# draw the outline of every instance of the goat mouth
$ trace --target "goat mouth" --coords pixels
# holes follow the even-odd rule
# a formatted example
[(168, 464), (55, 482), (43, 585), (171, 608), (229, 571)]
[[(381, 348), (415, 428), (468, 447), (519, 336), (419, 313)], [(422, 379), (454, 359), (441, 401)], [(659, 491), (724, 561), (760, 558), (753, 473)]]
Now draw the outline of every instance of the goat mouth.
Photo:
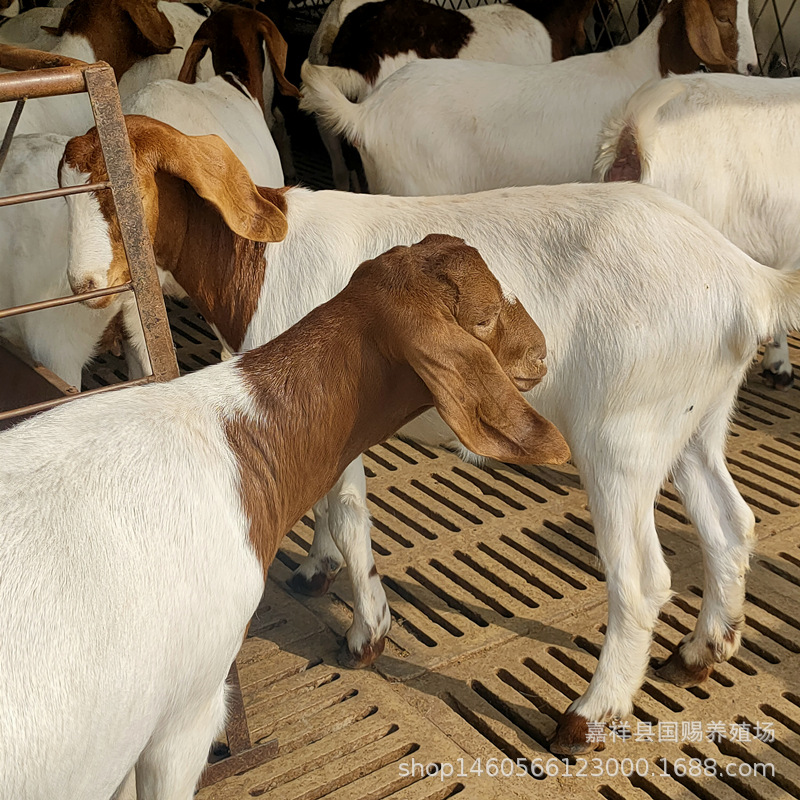
[(527, 378), (515, 377), (511, 379), (517, 389), (521, 392), (527, 392), (540, 382), (541, 376)]

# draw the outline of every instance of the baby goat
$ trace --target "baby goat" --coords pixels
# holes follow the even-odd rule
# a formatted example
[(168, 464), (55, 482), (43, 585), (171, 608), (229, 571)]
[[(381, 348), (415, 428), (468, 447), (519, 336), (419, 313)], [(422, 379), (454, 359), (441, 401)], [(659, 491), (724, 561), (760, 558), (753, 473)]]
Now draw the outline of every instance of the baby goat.
[[(800, 235), (797, 228), (800, 215), (800, 78), (781, 80), (710, 74), (674, 77), (644, 86), (630, 100), (624, 110), (609, 119), (601, 136), (596, 166), (596, 179), (608, 181), (635, 180), (660, 188), (696, 209), (726, 236), (755, 260), (786, 272), (800, 268)], [(773, 332), (773, 342), (767, 343), (762, 365), (764, 381), (778, 388), (789, 389), (793, 378), (785, 329)]]
[[(674, 654), (666, 677), (686, 685), (704, 680), (715, 662), (727, 660), (738, 648), (743, 617), (744, 583), (755, 520), (727, 471), (724, 452), (729, 418), (738, 387), (759, 345), (771, 330), (800, 322), (800, 272), (787, 275), (754, 262), (691, 209), (653, 188), (627, 183), (514, 188), (456, 197), (384, 197), (298, 189), (257, 191), (285, 213), (289, 229), (283, 241), (255, 245), (231, 233), (215, 207), (185, 186), (192, 172), (175, 175), (181, 161), (196, 162), (214, 140), (186, 137), (149, 119), (127, 119), (159, 265), (171, 273), (233, 349), (252, 348), (277, 335), (345, 285), (355, 264), (398, 244), (411, 244), (434, 230), (460, 236), (478, 248), (503, 287), (530, 310), (547, 339), (549, 372), (527, 399), (565, 434), (589, 495), (598, 546), (608, 580), (609, 624), (598, 668), (586, 694), (574, 702), (560, 724), (552, 749), (560, 753), (586, 752), (597, 745), (587, 740), (588, 721), (628, 714), (647, 667), (650, 638), (660, 608), (669, 596), (670, 576), (658, 540), (652, 506), (669, 471), (698, 531), (706, 565), (707, 586), (697, 625)], [(354, 461), (324, 505), (315, 506), (316, 528), (310, 558), (295, 574), (293, 585), (311, 592), (325, 589), (345, 559), (354, 586), (354, 617), (343, 656), (348, 665), (368, 664), (381, 652), (390, 621), (382, 613), (386, 597), (373, 571), (363, 469)], [(125, 278), (125, 262), (107, 256), (118, 235), (99, 209), (87, 204), (73, 218), (73, 231), (87, 246), (70, 261), (70, 279), (76, 289), (91, 281), (98, 287)], [(95, 131), (69, 143), (63, 161), (84, 180), (104, 179)], [(431, 414), (423, 431), (420, 420), (404, 432), (426, 443), (456, 445), (455, 436)]]
[(606, 116), (626, 101), (641, 84), (669, 73), (687, 73), (699, 69), (702, 61), (713, 71), (748, 71), (756, 59), (746, 0), (673, 0), (665, 3), (650, 26), (632, 42), (605, 52), (577, 56), (545, 65), (524, 67), (443, 59), (412, 62), (393, 74), (362, 102), (354, 104), (345, 96), (362, 77), (354, 71), (304, 64), (301, 108), (317, 113), (334, 132), (344, 134), (360, 151), (371, 192), (401, 195), (427, 195), (471, 192), (503, 186), (549, 184), (591, 179), (598, 134)]
[[(225, 713), (225, 678), (262, 594), (266, 573), (285, 532), (339, 479), (343, 466), (433, 404), (470, 448), (515, 463), (562, 462), (569, 452), (558, 431), (529, 407), (517, 390), (532, 388), (544, 374), (545, 339), (519, 303), (508, 302), (476, 250), (449, 236), (430, 236), (415, 247), (399, 247), (358, 267), (345, 290), (272, 342), (235, 359), (175, 381), (77, 401), (0, 434), (0, 605), (3, 609), (0, 668), (3, 678), (0, 762), (4, 796), (18, 800), (97, 800), (111, 796), (135, 764), (138, 800), (191, 797)], [(260, 238), (278, 239), (286, 229), (284, 216), (265, 199), (253, 223)]]

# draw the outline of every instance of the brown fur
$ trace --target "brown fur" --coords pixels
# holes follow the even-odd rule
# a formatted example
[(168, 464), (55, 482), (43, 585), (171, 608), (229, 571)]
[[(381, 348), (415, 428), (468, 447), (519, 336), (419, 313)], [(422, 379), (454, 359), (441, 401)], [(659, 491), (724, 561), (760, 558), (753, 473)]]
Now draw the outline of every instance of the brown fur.
[(659, 63), (662, 77), (671, 72), (677, 74), (687, 74), (698, 70), (702, 62), (711, 72), (735, 72), (738, 54), (736, 0), (673, 0), (673, 2), (663, 4), (661, 10), (664, 20), (658, 36), (659, 48)]
[[(252, 396), (254, 416), (230, 419), (225, 430), (240, 467), (244, 506), (251, 523), (251, 541), (266, 571), (283, 536), (312, 504), (330, 490), (348, 464), (369, 447), (385, 439), (433, 404), (465, 443), (478, 453), (519, 463), (563, 462), (570, 455), (565, 442), (553, 425), (536, 414), (517, 391), (509, 376), (531, 386), (540, 379), (545, 340), (520, 303), (511, 308), (478, 252), (453, 237), (432, 234), (415, 247), (398, 247), (360, 266), (345, 289), (273, 341), (243, 355), (237, 365)], [(490, 334), (481, 327), (488, 320), (494, 322)]]
[(117, 80), (137, 62), (152, 55), (168, 53), (175, 45), (174, 31), (168, 19), (157, 7), (157, 0), (74, 0), (65, 9), (58, 28), (43, 26), (44, 30), (55, 35), (72, 34), (84, 36), (92, 46), (97, 60), (107, 62), (113, 69)]
[(266, 47), (267, 53), (278, 89), (284, 95), (299, 97), (301, 92), (285, 77), (288, 46), (275, 25), (268, 17), (256, 11), (239, 7), (225, 7), (215, 13), (200, 26), (186, 55), (178, 80), (188, 83), (195, 83), (198, 64), (210, 47), (215, 74), (232, 73), (245, 85), (252, 96), (263, 108), (263, 83), (264, 57), (262, 42)]
[(371, 2), (354, 9), (344, 20), (331, 47), (328, 64), (359, 71), (369, 83), (374, 83), (379, 73), (382, 59), (413, 51), (421, 58), (455, 58), (474, 33), (474, 26), (469, 18), (457, 11), (444, 8), (422, 0), (385, 0), (385, 2)]
[(586, 48), (586, 35), (584, 27), (585, 22), (592, 10), (595, 0), (510, 0), (512, 4), (525, 11), (535, 18), (542, 22), (550, 35), (552, 42), (552, 60), (557, 61), (584, 52)]
[[(179, 284), (189, 293), (210, 322), (216, 324), (227, 344), (235, 350), (240, 347), (257, 303), (265, 267), (263, 242), (282, 240), (288, 230), (284, 213), (286, 201), (281, 190), (255, 187), (243, 166), (221, 139), (215, 136), (188, 137), (165, 124), (144, 117), (128, 116), (126, 120), (147, 221), (159, 266), (172, 272)], [(96, 133), (95, 129), (68, 142), (63, 161), (89, 175), (92, 181), (107, 179)], [(129, 273), (110, 192), (99, 192), (98, 199), (103, 217), (108, 221), (113, 253), (108, 285), (129, 281)], [(96, 307), (108, 304), (105, 297), (91, 302)], [(88, 290), (89, 286), (72, 287), (74, 291)]]

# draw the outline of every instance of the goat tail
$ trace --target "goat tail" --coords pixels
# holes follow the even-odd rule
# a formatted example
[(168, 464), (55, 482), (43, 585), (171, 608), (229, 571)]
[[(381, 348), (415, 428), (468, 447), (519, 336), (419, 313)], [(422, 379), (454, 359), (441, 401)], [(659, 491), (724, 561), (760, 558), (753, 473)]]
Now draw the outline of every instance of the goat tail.
[(687, 88), (680, 78), (655, 79), (646, 83), (634, 93), (620, 112), (614, 113), (605, 120), (599, 139), (599, 145), (594, 167), (594, 180), (600, 182), (630, 180), (646, 182), (648, 165), (650, 161), (649, 147), (653, 139), (652, 134), (657, 114), (662, 107), (679, 95)]
[[(355, 144), (358, 140), (358, 124), (360, 117), (360, 109), (357, 101), (367, 93), (369, 86), (366, 80), (357, 71), (334, 67), (312, 64), (306, 59), (301, 69), (302, 82), (300, 108), (317, 114), (334, 133), (344, 135)], [(348, 99), (353, 96), (356, 101)]]

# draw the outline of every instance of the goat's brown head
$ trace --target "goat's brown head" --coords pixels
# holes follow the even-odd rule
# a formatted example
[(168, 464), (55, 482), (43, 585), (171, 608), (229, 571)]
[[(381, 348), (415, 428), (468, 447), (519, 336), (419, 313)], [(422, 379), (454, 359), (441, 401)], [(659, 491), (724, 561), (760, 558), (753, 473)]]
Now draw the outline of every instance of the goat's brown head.
[(157, 8), (157, 0), (74, 0), (65, 9), (58, 27), (42, 26), (43, 30), (54, 35), (72, 34), (85, 37), (92, 47), (96, 60), (106, 61), (114, 70), (117, 80), (137, 62), (150, 56), (169, 53), (175, 45), (174, 31), (169, 19)]
[(659, 49), (659, 65), (663, 77), (668, 73), (683, 74), (697, 71), (703, 63), (708, 70), (715, 72), (738, 72), (744, 74), (753, 72), (757, 64), (757, 57), (748, 8), (748, 0), (665, 0), (659, 10), (664, 19), (658, 35)]
[(509, 300), (477, 251), (456, 237), (434, 234), (412, 247), (396, 247), (381, 256), (361, 265), (350, 280), (350, 292), (362, 286), (377, 314), (374, 322), (380, 346), (389, 360), (408, 364), (424, 383), (431, 395), (431, 402), (467, 448), (483, 456), (516, 463), (563, 463), (569, 456), (568, 446), (554, 425), (536, 413), (519, 393), (535, 386), (547, 372), (544, 363), (546, 348), (543, 334), (518, 301)]
[[(216, 227), (256, 242), (280, 241), (287, 233), (287, 223), (283, 213), (259, 192), (246, 170), (222, 139), (213, 135), (194, 137), (186, 136), (167, 124), (145, 117), (131, 115), (126, 120), (146, 220), (153, 240), (158, 234), (157, 259), (166, 269), (171, 248), (181, 250), (189, 239), (201, 239), (205, 234), (217, 241), (217, 230), (190, 230), (188, 208), (205, 208), (206, 229), (221, 219)], [(131, 278), (110, 191), (76, 195), (68, 199), (70, 211), (70, 246), (68, 276), (72, 288), (76, 293), (120, 284)], [(60, 181), (67, 185), (108, 180), (96, 128), (67, 142), (60, 168)], [(109, 305), (113, 298), (108, 296), (86, 302), (96, 308)], [(196, 258), (214, 259), (215, 253), (207, 249)], [(166, 254), (159, 259), (159, 250)]]
[(288, 47), (274, 23), (266, 16), (254, 10), (238, 7), (226, 6), (213, 14), (198, 29), (186, 55), (178, 80), (188, 83), (195, 83), (198, 64), (210, 47), (215, 74), (232, 73), (243, 83), (256, 101), (263, 107), (263, 86), (265, 61), (263, 46), (265, 46), (272, 73), (280, 92), (285, 95), (299, 97), (300, 91), (286, 79), (285, 74)]

